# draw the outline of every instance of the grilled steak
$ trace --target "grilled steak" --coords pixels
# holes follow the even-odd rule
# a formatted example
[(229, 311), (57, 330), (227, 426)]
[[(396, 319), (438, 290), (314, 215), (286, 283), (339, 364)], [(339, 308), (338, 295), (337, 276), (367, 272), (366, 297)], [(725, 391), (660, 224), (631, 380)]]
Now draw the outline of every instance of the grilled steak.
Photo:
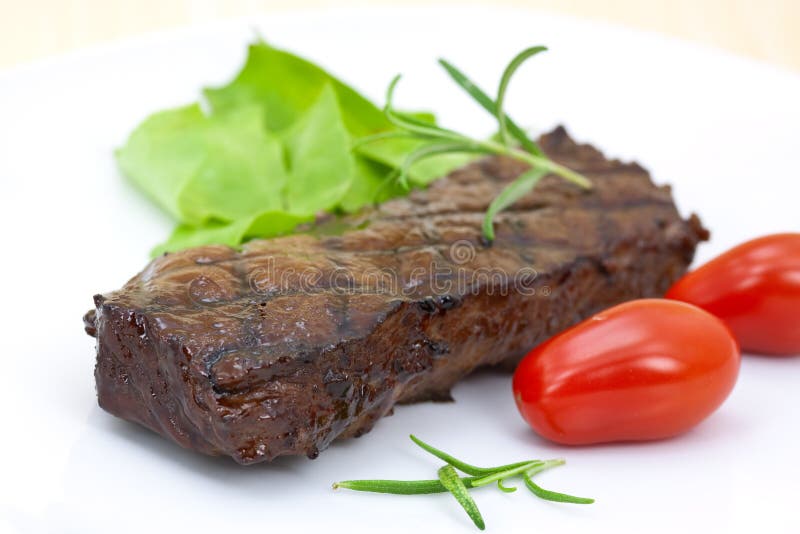
[(641, 166), (608, 160), (590, 146), (575, 144), (561, 127), (540, 140), (550, 157), (586, 175), (595, 185), (588, 192), (552, 176), (496, 219), (496, 240), (490, 245), (481, 240), (480, 223), (490, 200), (526, 167), (516, 161), (494, 157), (475, 162), (434, 183), (431, 187), (356, 215), (321, 222), (305, 233), (248, 243), (240, 252), (224, 246), (205, 246), (159, 257), (120, 290), (95, 297), (96, 308), (85, 316), (86, 331), (97, 338), (96, 381), (100, 407), (119, 417), (142, 424), (185, 447), (213, 455), (226, 454), (244, 465), (296, 453), (314, 457), (336, 438), (363, 435), (397, 403), (447, 399), (453, 383), (482, 365), (513, 365), (533, 346), (598, 310), (632, 298), (660, 296), (686, 269), (698, 243), (708, 236), (695, 216), (683, 221), (676, 210), (668, 187), (655, 187)]

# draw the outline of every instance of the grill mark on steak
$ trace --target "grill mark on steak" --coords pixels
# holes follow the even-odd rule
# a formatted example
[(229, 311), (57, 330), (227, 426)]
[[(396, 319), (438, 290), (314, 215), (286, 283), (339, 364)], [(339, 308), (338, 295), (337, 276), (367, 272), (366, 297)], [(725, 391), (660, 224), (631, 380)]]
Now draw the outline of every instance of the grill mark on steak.
[[(655, 187), (643, 167), (610, 160), (588, 145), (575, 144), (561, 127), (541, 138), (542, 147), (553, 159), (585, 174), (595, 186), (588, 192), (553, 177), (544, 178), (535, 191), (496, 217), (496, 240), (490, 247), (481, 241), (480, 227), (485, 209), (495, 194), (527, 167), (507, 158), (487, 158), (458, 170), (421, 191), (345, 218), (327, 217), (304, 234), (247, 243), (240, 252), (221, 246), (205, 246), (158, 258), (120, 290), (94, 299), (96, 307), (83, 318), (86, 332), (97, 337), (96, 381), (100, 405), (111, 413), (146, 426), (188, 448), (211, 454), (225, 454), (244, 464), (291, 454), (315, 456), (336, 438), (362, 435), (396, 403), (449, 399), (452, 384), (481, 365), (512, 367), (534, 345), (602, 308), (633, 298), (661, 295), (691, 262), (697, 242), (708, 237), (695, 215), (684, 221), (674, 207), (668, 187)], [(475, 278), (476, 273), (495, 272), (508, 277), (525, 269), (537, 272), (503, 293), (502, 278)], [(318, 269), (319, 277), (306, 283), (295, 273), (282, 283), (279, 277), (310, 268)], [(389, 285), (379, 277), (384, 270), (398, 277)], [(436, 270), (413, 276), (419, 266)], [(378, 278), (366, 280), (364, 275), (375, 272)], [(445, 290), (436, 285), (457, 282)], [(341, 273), (339, 285), (330, 276)]]

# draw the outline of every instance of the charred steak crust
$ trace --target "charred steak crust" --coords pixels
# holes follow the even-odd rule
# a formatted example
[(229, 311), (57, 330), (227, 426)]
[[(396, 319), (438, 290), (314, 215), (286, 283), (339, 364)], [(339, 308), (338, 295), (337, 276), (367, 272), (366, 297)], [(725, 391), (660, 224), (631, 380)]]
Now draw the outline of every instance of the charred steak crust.
[(429, 187), (357, 215), (322, 223), (308, 233), (247, 243), (241, 252), (222, 246), (206, 246), (160, 257), (118, 291), (95, 297), (96, 308), (85, 316), (86, 331), (97, 338), (96, 383), (100, 407), (115, 415), (142, 424), (185, 447), (212, 455), (228, 454), (243, 465), (297, 453), (314, 457), (336, 438), (363, 435), (397, 403), (448, 398), (452, 384), (481, 365), (513, 366), (532, 346), (601, 309), (629, 299), (662, 295), (691, 262), (697, 243), (708, 236), (695, 216), (683, 221), (677, 212), (668, 187), (655, 187), (642, 167), (608, 160), (591, 146), (575, 144), (561, 127), (540, 139), (544, 149), (554, 159), (590, 177), (595, 187), (588, 192), (552, 177), (497, 218), (495, 243), (489, 246), (480, 239), (480, 222), (490, 200), (526, 167), (511, 159), (487, 158), (456, 171)]

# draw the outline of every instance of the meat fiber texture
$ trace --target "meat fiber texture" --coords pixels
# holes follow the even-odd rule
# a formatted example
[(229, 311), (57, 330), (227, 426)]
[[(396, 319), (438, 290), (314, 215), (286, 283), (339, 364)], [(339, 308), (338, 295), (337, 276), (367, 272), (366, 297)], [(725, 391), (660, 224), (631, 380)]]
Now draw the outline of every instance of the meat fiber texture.
[(430, 187), (352, 216), (324, 219), (304, 232), (281, 238), (250, 241), (239, 251), (223, 246), (204, 246), (158, 257), (120, 290), (95, 297), (96, 308), (85, 316), (86, 330), (97, 339), (96, 385), (100, 406), (111, 414), (143, 425), (186, 448), (213, 455), (229, 455), (242, 465), (286, 455), (315, 456), (335, 439), (365, 434), (398, 403), (448, 399), (453, 384), (479, 367), (500, 365), (510, 369), (534, 346), (599, 310), (635, 298), (660, 296), (688, 267), (698, 242), (708, 237), (695, 215), (684, 221), (674, 206), (669, 187), (655, 187), (646, 171), (636, 164), (608, 160), (591, 146), (575, 144), (561, 127), (542, 137), (541, 144), (551, 158), (587, 176), (594, 186), (587, 191), (551, 175), (496, 219), (496, 240), (490, 245), (481, 238), (481, 220), (490, 201), (527, 167), (512, 159), (492, 157), (475, 162), (433, 183)]

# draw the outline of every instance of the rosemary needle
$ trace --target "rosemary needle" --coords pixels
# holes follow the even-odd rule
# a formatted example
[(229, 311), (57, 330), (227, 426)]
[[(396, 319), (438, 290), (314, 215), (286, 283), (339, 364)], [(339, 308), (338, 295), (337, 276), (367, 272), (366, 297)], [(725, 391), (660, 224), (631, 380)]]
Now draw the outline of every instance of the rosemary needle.
[(542, 499), (557, 502), (580, 504), (591, 504), (595, 502), (595, 500), (591, 498), (578, 497), (562, 493), (547, 490), (535, 484), (529, 475), (524, 472), (522, 476), (526, 486), (533, 494)]
[(455, 468), (451, 465), (447, 464), (438, 470), (439, 479), (444, 487), (447, 488), (457, 501), (467, 513), (477, 527), (481, 530), (485, 530), (485, 524), (477, 505), (469, 493), (466, 486), (456, 473)]
[(530, 463), (529, 461), (525, 462), (518, 462), (492, 468), (485, 468), (472, 465), (462, 461), (445, 452), (438, 449), (424, 442), (412, 434), (409, 436), (412, 441), (427, 452), (451, 465), (457, 469), (469, 475), (475, 475), (476, 480), (480, 476), (490, 475), (500, 470), (512, 469)]
[[(589, 498), (578, 497), (562, 493), (547, 490), (537, 485), (532, 479), (533, 475), (548, 468), (545, 464), (549, 463), (544, 461), (544, 464), (522, 473), (523, 480), (526, 486), (533, 494), (542, 499), (557, 502), (580, 504), (592, 504), (596, 500)], [(564, 460), (549, 461), (556, 463), (550, 466), (565, 464)]]
[[(449, 491), (438, 478), (431, 480), (420, 480), (404, 481), (398, 480), (350, 480), (338, 482), (333, 484), (333, 489), (338, 489), (340, 488), (367, 492), (408, 495), (440, 493)], [(468, 488), (472, 488), (472, 481), (479, 477), (462, 477), (463, 484)]]

